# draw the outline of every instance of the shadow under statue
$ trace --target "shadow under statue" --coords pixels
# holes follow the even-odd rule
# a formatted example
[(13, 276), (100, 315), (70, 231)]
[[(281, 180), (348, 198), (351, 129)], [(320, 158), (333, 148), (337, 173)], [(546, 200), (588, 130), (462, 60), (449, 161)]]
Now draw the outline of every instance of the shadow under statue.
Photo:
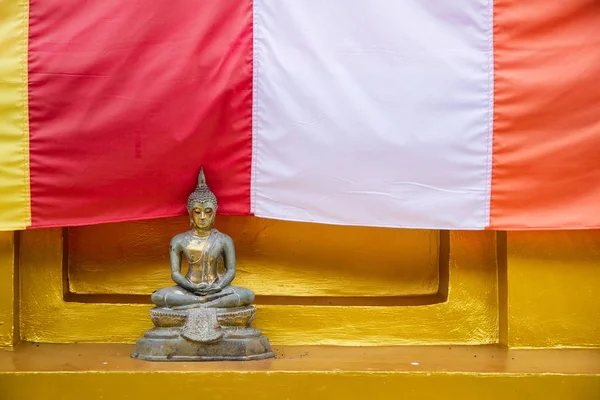
[[(196, 188), (188, 198), (187, 209), (192, 227), (190, 231), (175, 235), (170, 244), (171, 277), (177, 285), (155, 291), (150, 298), (156, 307), (150, 309), (150, 316), (155, 327), (149, 330), (136, 342), (132, 357), (152, 361), (207, 361), (230, 360), (254, 360), (274, 357), (269, 341), (259, 330), (250, 326), (255, 317), (256, 309), (252, 304), (254, 293), (248, 289), (231, 285), (236, 273), (236, 262), (234, 244), (229, 236), (213, 228), (217, 207), (217, 199), (206, 184), (204, 173), (201, 167)], [(184, 277), (181, 270), (183, 255), (188, 260), (188, 272)]]

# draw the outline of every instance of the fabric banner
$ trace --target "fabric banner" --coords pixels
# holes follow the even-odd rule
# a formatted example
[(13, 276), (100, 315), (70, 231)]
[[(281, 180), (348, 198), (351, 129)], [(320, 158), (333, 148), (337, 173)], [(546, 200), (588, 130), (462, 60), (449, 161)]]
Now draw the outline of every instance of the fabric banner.
[(219, 201), (219, 213), (328, 224), (437, 229), (580, 229), (600, 227), (600, 125), (600, 6), (596, 0), (553, 2), (399, 0), (190, 0), (186, 1), (54, 0), (5, 0), (0, 5), (0, 229), (5, 230), (94, 224), (184, 215), (187, 195), (193, 190), (200, 165)]

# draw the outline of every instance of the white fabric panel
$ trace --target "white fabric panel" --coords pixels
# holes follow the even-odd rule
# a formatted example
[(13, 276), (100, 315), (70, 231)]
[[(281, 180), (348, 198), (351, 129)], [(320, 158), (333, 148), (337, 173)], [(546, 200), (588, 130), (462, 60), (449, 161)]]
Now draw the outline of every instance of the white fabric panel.
[(444, 229), (480, 229), (488, 226), (491, 164), (491, 131), (493, 96), (492, 25), (492, 0), (254, 0), (254, 17), (253, 212), (260, 217), (299, 221), (352, 225)]

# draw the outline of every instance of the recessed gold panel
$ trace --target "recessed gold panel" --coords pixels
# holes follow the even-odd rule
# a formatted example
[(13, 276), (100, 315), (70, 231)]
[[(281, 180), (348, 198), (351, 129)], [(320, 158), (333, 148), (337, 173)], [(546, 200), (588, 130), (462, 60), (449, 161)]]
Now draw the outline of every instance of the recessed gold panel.
[[(490, 232), (450, 232), (442, 242), (448, 239), (448, 258), (447, 295), (443, 300), (420, 305), (380, 304), (339, 306), (335, 305), (257, 304), (257, 318), (253, 324), (267, 336), (273, 345), (338, 345), (361, 346), (416, 344), (485, 344), (498, 342), (498, 301), (494, 234)], [(20, 249), (21, 313), (21, 338), (26, 341), (63, 343), (68, 342), (121, 342), (132, 343), (152, 326), (148, 314), (151, 304), (119, 302), (118, 295), (107, 296), (79, 295), (87, 299), (73, 298), (65, 291), (65, 255), (64, 231), (56, 228), (22, 232)], [(369, 299), (380, 301), (381, 297)], [(108, 303), (107, 297), (114, 298)]]
[[(276, 296), (336, 297), (351, 296), (400, 296), (431, 295), (437, 293), (439, 288), (439, 269), (449, 267), (440, 263), (440, 233), (436, 231), (334, 226), (260, 219), (253, 217), (232, 217), (218, 216), (217, 228), (233, 237), (237, 256), (237, 276), (234, 284), (252, 289), (257, 295)], [(156, 289), (172, 285), (168, 255), (169, 240), (176, 234), (190, 229), (186, 218), (167, 219), (72, 228), (68, 230), (68, 263), (70, 292), (80, 294), (149, 294)]]

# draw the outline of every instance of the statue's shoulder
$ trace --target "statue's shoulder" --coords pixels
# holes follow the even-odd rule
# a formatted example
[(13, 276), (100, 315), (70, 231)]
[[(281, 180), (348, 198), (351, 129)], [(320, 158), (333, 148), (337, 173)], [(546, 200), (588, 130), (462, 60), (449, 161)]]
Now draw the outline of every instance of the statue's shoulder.
[(170, 243), (172, 247), (183, 243), (192, 235), (191, 231), (187, 231), (189, 232), (185, 232), (178, 234), (172, 238)]
[(225, 233), (222, 232), (217, 230), (218, 229), (213, 229), (213, 233), (218, 239), (219, 240), (226, 242), (233, 243), (233, 241), (231, 237)]

